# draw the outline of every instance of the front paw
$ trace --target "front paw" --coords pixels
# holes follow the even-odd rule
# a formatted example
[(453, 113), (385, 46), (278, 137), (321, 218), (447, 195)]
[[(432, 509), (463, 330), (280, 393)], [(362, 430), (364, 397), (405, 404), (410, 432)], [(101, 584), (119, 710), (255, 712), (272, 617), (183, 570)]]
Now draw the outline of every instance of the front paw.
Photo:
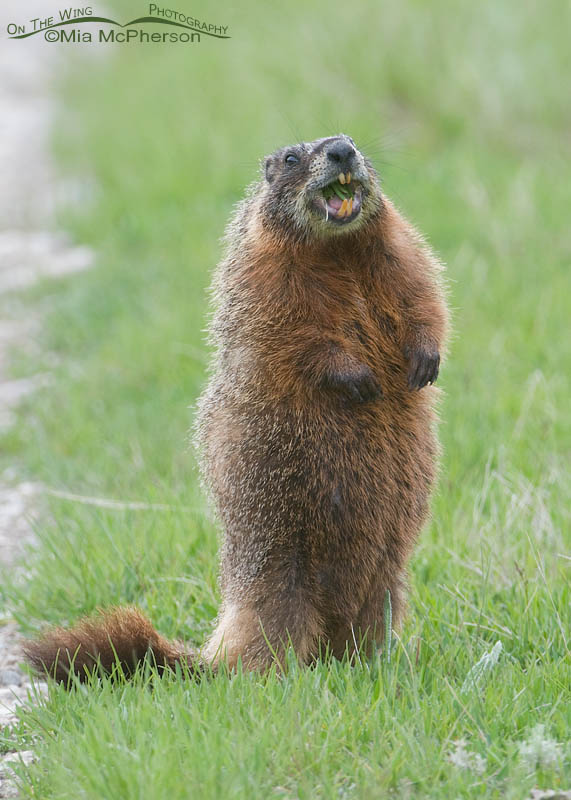
[(405, 355), (408, 361), (408, 372), (407, 376), (408, 386), (409, 390), (420, 390), (428, 384), (433, 384), (437, 379), (439, 372), (440, 356), (437, 350), (430, 351), (423, 348), (406, 348)]
[(329, 374), (324, 382), (325, 388), (332, 390), (339, 394), (348, 401), (356, 403), (365, 403), (374, 401), (382, 394), (381, 387), (372, 372), (368, 367), (364, 366), (359, 373), (340, 373)]

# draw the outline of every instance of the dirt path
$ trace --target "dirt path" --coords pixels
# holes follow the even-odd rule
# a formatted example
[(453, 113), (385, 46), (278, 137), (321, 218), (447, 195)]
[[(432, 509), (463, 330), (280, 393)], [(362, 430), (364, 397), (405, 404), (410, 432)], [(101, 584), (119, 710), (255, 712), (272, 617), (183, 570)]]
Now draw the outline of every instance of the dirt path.
[[(93, 260), (93, 253), (85, 247), (74, 247), (61, 233), (54, 230), (55, 207), (65, 196), (67, 188), (58, 181), (50, 153), (50, 131), (54, 116), (53, 82), (66, 49), (44, 41), (39, 36), (24, 40), (7, 40), (6, 27), (9, 22), (25, 22), (33, 17), (54, 14), (54, 5), (48, 0), (3, 0), (0, 15), (0, 221), (0, 427), (5, 428), (14, 424), (14, 410), (22, 398), (49, 380), (49, 369), (36, 376), (16, 380), (10, 377), (9, 366), (13, 350), (36, 349), (42, 320), (31, 315), (18, 299), (17, 291), (29, 287), (42, 278), (67, 274), (89, 267)], [(0, 564), (17, 565), (26, 546), (34, 541), (31, 526), (37, 488), (14, 469), (0, 473)], [(27, 696), (29, 682), (19, 666), (18, 632), (8, 609), (0, 607), (0, 727), (14, 722), (14, 707)], [(15, 759), (30, 760), (32, 753), (0, 755), (0, 798), (18, 796), (10, 777), (9, 763)]]

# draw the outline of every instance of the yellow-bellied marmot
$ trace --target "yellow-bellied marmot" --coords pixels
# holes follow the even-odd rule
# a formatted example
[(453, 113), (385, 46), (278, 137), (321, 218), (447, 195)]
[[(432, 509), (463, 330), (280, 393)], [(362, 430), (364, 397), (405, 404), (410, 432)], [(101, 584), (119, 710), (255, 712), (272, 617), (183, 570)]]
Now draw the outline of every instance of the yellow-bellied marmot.
[(216, 628), (199, 656), (161, 638), (137, 609), (119, 608), (82, 621), (72, 630), (53, 629), (25, 646), (28, 660), (62, 680), (71, 668), (81, 677), (97, 662), (107, 671), (117, 658), (127, 671), (150, 650), (159, 666), (185, 661), (191, 666), (224, 660), (234, 667), (239, 659), (249, 668), (265, 668), (291, 643), (299, 659), (306, 663), (327, 648), (337, 657), (357, 643), (383, 639), (383, 602), (389, 589), (396, 623), (402, 617), (405, 565), (426, 516), (438, 449), (433, 429), (435, 388), (446, 325), (446, 310), (438, 274), (441, 267), (417, 233), (381, 192), (375, 170), (348, 136), (341, 135), (281, 149), (265, 160), (263, 175), (236, 210), (227, 232), (227, 253), (215, 276), (216, 311), (211, 331), (218, 350), (213, 374), (200, 403), (198, 427), (204, 478), (224, 527), (221, 563), (222, 606)]

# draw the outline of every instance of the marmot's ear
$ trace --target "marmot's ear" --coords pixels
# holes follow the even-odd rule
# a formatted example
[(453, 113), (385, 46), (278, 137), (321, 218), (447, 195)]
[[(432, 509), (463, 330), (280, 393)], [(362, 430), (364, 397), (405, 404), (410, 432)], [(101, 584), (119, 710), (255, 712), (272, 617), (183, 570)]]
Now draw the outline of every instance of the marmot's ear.
[(272, 157), (268, 156), (265, 160), (264, 164), (265, 174), (266, 179), (270, 184), (274, 179), (274, 161)]

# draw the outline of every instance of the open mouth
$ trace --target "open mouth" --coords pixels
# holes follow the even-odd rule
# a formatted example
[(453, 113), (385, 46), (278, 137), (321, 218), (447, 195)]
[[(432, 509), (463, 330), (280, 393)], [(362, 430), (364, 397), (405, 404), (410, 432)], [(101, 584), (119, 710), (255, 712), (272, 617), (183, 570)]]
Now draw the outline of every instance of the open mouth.
[(358, 181), (352, 180), (351, 172), (341, 173), (330, 183), (322, 189), (318, 196), (318, 205), (325, 214), (325, 220), (339, 224), (345, 224), (356, 218), (361, 211), (362, 199), (362, 186)]

